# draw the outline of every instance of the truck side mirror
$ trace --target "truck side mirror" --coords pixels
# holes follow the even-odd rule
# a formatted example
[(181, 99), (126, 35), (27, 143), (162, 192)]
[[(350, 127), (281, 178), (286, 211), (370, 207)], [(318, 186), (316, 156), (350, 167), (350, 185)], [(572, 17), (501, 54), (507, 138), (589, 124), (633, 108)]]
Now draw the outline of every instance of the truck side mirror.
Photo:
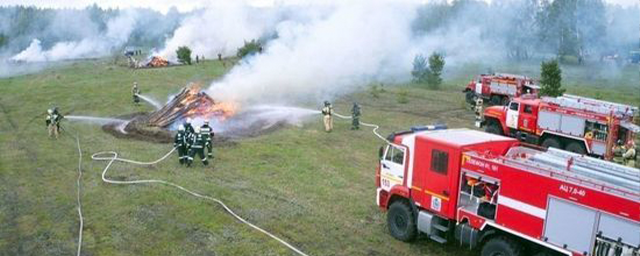
[(383, 158), (384, 150), (384, 146), (381, 146), (379, 149), (379, 159), (382, 159)]

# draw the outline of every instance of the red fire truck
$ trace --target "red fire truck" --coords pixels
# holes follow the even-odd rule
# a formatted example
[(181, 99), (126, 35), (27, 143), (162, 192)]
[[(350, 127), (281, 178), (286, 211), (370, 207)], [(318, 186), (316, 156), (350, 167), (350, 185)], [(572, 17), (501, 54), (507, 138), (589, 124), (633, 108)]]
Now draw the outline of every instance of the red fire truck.
[(613, 159), (613, 149), (617, 142), (625, 144), (629, 141), (633, 141), (640, 128), (632, 122), (633, 117), (638, 111), (637, 107), (570, 95), (558, 97), (543, 97), (539, 99), (532, 97), (522, 97), (513, 99), (508, 106), (500, 106), (488, 107), (484, 113), (484, 124), (487, 132), (514, 137), (524, 142), (563, 149), (581, 154), (588, 154), (609, 160)]
[(525, 76), (500, 73), (496, 73), (491, 75), (482, 74), (476, 79), (471, 81), (463, 91), (466, 93), (466, 101), (470, 104), (475, 104), (475, 100), (479, 97), (489, 101), (490, 105), (506, 105), (511, 98), (530, 93), (537, 93), (539, 90), (539, 86), (535, 85), (535, 81)]
[(557, 149), (543, 151), (523, 146), (515, 139), (473, 130), (461, 129), (443, 129), (396, 133), (389, 136), (389, 145), (380, 149), (381, 156), (376, 173), (376, 203), (387, 215), (388, 230), (393, 237), (402, 241), (413, 241), (419, 233), (442, 244), (454, 240), (461, 245), (471, 249), (478, 248), (481, 256), (561, 255), (578, 256), (601, 256), (605, 255), (640, 256), (640, 175), (639, 170)]

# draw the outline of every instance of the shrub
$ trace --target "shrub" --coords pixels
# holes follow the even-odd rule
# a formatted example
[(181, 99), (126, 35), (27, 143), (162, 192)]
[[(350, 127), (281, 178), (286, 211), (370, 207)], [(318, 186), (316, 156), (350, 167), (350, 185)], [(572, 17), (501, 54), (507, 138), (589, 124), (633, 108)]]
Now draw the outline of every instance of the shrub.
[(183, 47), (179, 47), (177, 51), (176, 50), (178, 60), (180, 63), (185, 64), (191, 65), (191, 49), (186, 46), (181, 46)]

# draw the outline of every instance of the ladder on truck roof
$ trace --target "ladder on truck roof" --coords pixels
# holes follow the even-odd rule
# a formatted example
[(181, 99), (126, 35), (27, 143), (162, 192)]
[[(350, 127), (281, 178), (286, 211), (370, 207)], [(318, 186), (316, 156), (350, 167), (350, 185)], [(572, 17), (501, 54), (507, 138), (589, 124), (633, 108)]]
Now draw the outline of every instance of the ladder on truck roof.
[(598, 113), (606, 115), (613, 113), (615, 115), (619, 117), (631, 117), (637, 112), (639, 108), (628, 105), (611, 102), (600, 100), (584, 97), (573, 95), (566, 94), (559, 97), (542, 97), (542, 101), (548, 103), (570, 108), (578, 109), (586, 111)]
[[(506, 156), (507, 161), (512, 161), (528, 167), (535, 167), (550, 172), (552, 176), (559, 177), (553, 173), (558, 173), (573, 181), (580, 180), (589, 181), (591, 187), (601, 190), (605, 190), (628, 197), (632, 197), (637, 201), (640, 197), (640, 170), (606, 161), (577, 154), (553, 148), (549, 148), (546, 152), (543, 152), (523, 147), (518, 147), (509, 151)], [(528, 157), (519, 157), (523, 153)]]
[(522, 75), (518, 75), (505, 73), (494, 73), (495, 76), (501, 77), (505, 77), (519, 79), (528, 79), (528, 77)]

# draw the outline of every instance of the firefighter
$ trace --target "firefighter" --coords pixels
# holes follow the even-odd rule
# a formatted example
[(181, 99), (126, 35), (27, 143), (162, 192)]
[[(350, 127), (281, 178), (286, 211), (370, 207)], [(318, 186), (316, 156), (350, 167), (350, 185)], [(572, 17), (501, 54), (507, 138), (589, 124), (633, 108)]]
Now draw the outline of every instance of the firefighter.
[(191, 118), (187, 118), (185, 121), (184, 125), (186, 136), (188, 137), (192, 134), (194, 133), (194, 129), (192, 125), (191, 124), (192, 120)]
[(359, 126), (360, 124), (359, 119), (361, 115), (361, 110), (359, 105), (355, 102), (353, 103), (352, 112), (352, 126), (351, 130), (359, 130)]
[(208, 161), (206, 156), (204, 152), (206, 143), (205, 139), (202, 135), (201, 130), (200, 132), (200, 127), (196, 127), (195, 131), (192, 135), (191, 133), (190, 141), (191, 147), (190, 145), (189, 154), (187, 160), (187, 167), (190, 167), (193, 161), (196, 154), (197, 154), (202, 161), (205, 166), (209, 165), (208, 164)]
[(636, 150), (634, 141), (629, 141), (627, 144), (627, 146), (626, 151), (622, 155), (623, 161), (626, 166), (635, 168)]
[(624, 146), (621, 140), (616, 141), (616, 145), (613, 149), (613, 153), (614, 157), (613, 158), (613, 162), (620, 164), (624, 164), (624, 161), (623, 154), (627, 151), (625, 145)]
[(333, 128), (333, 121), (332, 117), (333, 111), (332, 107), (329, 101), (325, 101), (324, 103), (324, 107), (322, 109), (323, 118), (325, 130), (327, 132), (331, 132)]
[(185, 129), (183, 125), (180, 125), (174, 139), (174, 148), (176, 148), (178, 152), (179, 158), (179, 163), (182, 165), (186, 163), (187, 157), (187, 145), (186, 141), (187, 139), (185, 136)]
[(134, 104), (138, 106), (140, 102), (139, 94), (141, 93), (140, 88), (139, 90), (137, 82), (134, 82), (133, 85), (132, 92), (133, 100)]
[(49, 137), (53, 137), (58, 140), (60, 128), (60, 122), (63, 118), (63, 116), (59, 113), (57, 108), (55, 107), (52, 109), (48, 109), (47, 112), (46, 120), (45, 120), (47, 127), (49, 135)]
[(205, 143), (207, 151), (207, 157), (213, 159), (212, 148), (212, 138), (214, 137), (214, 133), (209, 125), (209, 121), (205, 120), (203, 125), (200, 128), (200, 132), (205, 139)]
[(474, 109), (475, 111), (475, 126), (479, 128), (480, 126), (481, 128), (481, 124), (483, 117), (483, 102), (482, 98), (478, 97), (476, 100)]

